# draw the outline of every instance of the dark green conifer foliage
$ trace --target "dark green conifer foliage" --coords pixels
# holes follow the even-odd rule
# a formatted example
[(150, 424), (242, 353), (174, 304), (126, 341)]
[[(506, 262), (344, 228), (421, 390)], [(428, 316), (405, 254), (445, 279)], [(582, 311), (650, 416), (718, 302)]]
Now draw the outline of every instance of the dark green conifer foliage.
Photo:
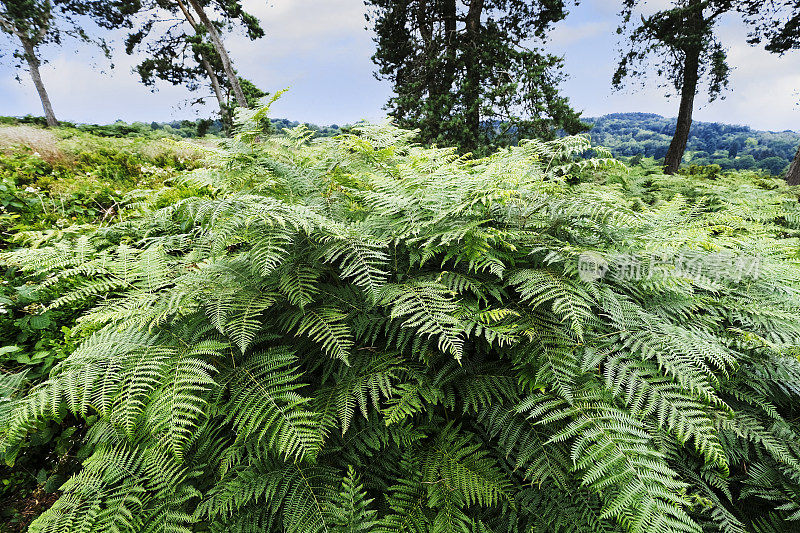
[[(136, 65), (135, 70), (143, 84), (154, 88), (157, 80), (165, 81), (174, 85), (182, 85), (193, 91), (210, 88), (218, 103), (221, 117), (229, 129), (232, 125), (232, 110), (237, 105), (255, 106), (252, 83), (237, 76), (238, 87), (234, 87), (210, 34), (194, 7), (185, 0), (143, 0), (133, 14), (137, 17), (137, 29), (128, 35), (125, 42), (126, 53), (145, 52), (144, 58)], [(244, 10), (239, 0), (206, 0), (196, 4), (219, 18), (211, 21), (218, 35), (223, 31), (241, 27), (249, 39), (254, 40), (264, 37), (264, 31), (255, 17)], [(211, 95), (200, 95), (194, 103), (203, 103)], [(244, 100), (238, 101), (237, 91), (243, 94)], [(255, 99), (265, 95), (258, 90)]]
[(384, 0), (365, 1), (370, 10), (366, 16), (375, 29), (377, 49), (373, 59), (379, 69), (375, 76), (391, 81), (395, 94), (386, 106), (401, 126), (419, 128), (422, 141), (446, 146), (456, 145), (463, 151), (483, 154), (525, 138), (553, 139), (560, 129), (572, 134), (587, 130), (566, 98), (559, 94), (558, 85), (563, 79), (561, 59), (544, 51), (532, 43), (544, 44), (549, 28), (567, 15), (566, 4), (563, 0), (539, 0), (532, 2), (517, 0), (405, 0), (400, 2)]

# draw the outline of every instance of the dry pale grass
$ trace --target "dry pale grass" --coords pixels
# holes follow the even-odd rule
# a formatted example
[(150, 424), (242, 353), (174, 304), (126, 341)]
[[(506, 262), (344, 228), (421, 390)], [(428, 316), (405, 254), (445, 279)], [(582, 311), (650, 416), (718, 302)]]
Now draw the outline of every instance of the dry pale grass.
[(195, 139), (178, 142), (169, 139), (125, 138), (101, 137), (72, 130), (52, 130), (26, 125), (16, 125), (12, 126), (0, 126), (0, 153), (12, 154), (22, 152), (36, 153), (44, 160), (51, 164), (60, 163), (70, 165), (81, 153), (108, 150), (119, 152), (137, 153), (151, 160), (165, 155), (188, 161), (197, 161), (205, 156), (206, 149), (210, 147), (211, 141)]
[(8, 154), (27, 149), (34, 153), (38, 153), (41, 158), (51, 163), (68, 161), (72, 158), (59, 147), (59, 138), (52, 132), (44, 129), (26, 125), (17, 126), (0, 126), (0, 151)]
[(203, 151), (198, 145), (197, 139), (178, 141), (167, 138), (129, 138), (99, 137), (84, 133), (65, 132), (65, 136), (59, 141), (59, 147), (64, 153), (75, 154), (109, 149), (115, 152), (125, 152), (139, 154), (148, 159), (152, 160), (162, 156), (173, 156), (178, 159), (189, 160), (200, 160), (203, 156)]
[(180, 159), (191, 161), (195, 161), (203, 158), (208, 143), (204, 143), (197, 139), (178, 141), (165, 140), (158, 141), (150, 141), (139, 145), (137, 151), (146, 157), (153, 159), (161, 155), (173, 155)]

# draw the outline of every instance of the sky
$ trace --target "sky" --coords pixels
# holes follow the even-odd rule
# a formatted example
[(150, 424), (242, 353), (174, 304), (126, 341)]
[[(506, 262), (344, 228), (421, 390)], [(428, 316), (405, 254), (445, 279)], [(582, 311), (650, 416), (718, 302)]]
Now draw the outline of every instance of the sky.
[[(290, 89), (273, 108), (272, 116), (324, 125), (351, 123), (362, 119), (377, 121), (385, 117), (384, 105), (392, 92), (389, 83), (375, 79), (371, 57), (375, 46), (364, 18), (365, 8), (362, 0), (244, 0), (245, 9), (259, 18), (267, 36), (252, 43), (240, 32), (226, 36), (226, 43), (238, 72), (266, 91)], [(215, 109), (188, 105), (198, 94), (162, 82), (155, 93), (141, 84), (131, 70), (138, 58), (126, 56), (121, 49), (121, 35), (111, 35), (118, 49), (113, 57), (114, 69), (95, 52), (76, 43), (45, 49), (42, 76), (59, 119), (90, 123), (108, 123), (120, 119), (127, 121), (162, 121), (212, 115)], [(644, 88), (636, 84), (621, 92), (613, 92), (610, 81), (618, 59), (619, 42), (615, 30), (618, 22), (619, 0), (583, 0), (552, 32), (545, 50), (563, 57), (568, 78), (562, 85), (562, 94), (569, 97), (573, 107), (590, 117), (617, 112), (651, 112), (670, 117), (677, 115), (678, 99), (666, 99), (655, 78), (648, 80)], [(696, 101), (694, 119), (746, 125), (767, 131), (800, 130), (800, 50), (777, 56), (745, 44), (746, 31), (735, 17), (727, 17), (719, 25), (719, 35), (728, 52), (730, 65), (734, 67), (724, 99), (709, 103), (702, 93)], [(26, 72), (19, 72), (22, 83), (18, 82), (8, 53), (0, 54), (0, 115), (42, 114), (41, 104)], [(12, 45), (8, 37), (0, 36), (0, 51), (7, 52)], [(650, 10), (666, 4), (666, 0), (650, 0)]]

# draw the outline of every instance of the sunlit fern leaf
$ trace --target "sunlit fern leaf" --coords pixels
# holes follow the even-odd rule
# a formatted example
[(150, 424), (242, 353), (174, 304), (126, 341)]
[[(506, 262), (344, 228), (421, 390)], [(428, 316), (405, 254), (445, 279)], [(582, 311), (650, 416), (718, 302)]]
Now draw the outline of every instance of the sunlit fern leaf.
[(120, 392), (114, 401), (114, 408), (112, 412), (112, 418), (117, 426), (122, 427), (130, 438), (134, 437), (142, 414), (150, 400), (152, 394), (163, 380), (165, 375), (168, 371), (170, 360), (176, 356), (174, 348), (167, 346), (148, 346), (132, 353), (126, 358), (124, 364), (125, 374), (120, 387)]
[(379, 297), (381, 289), (386, 280), (386, 264), (389, 258), (385, 250), (385, 244), (373, 239), (366, 239), (355, 231), (345, 231), (339, 228), (332, 228), (336, 233), (322, 236), (321, 241), (326, 245), (320, 252), (320, 256), (327, 262), (339, 264), (341, 276), (345, 278), (351, 278), (355, 284), (363, 289), (375, 300)]
[(719, 467), (724, 471), (728, 472), (728, 460), (717, 436), (711, 413), (711, 406), (697, 401), (688, 391), (683, 390), (669, 378), (660, 374), (656, 366), (648, 361), (634, 361), (626, 360), (618, 356), (604, 362), (606, 385), (617, 397), (621, 397), (630, 408), (633, 415), (643, 418), (655, 415), (659, 425), (674, 433), (680, 442), (685, 442), (693, 438), (696, 449), (709, 463)]
[(275, 301), (274, 296), (270, 294), (254, 293), (248, 295), (247, 299), (237, 298), (230, 306), (230, 313), (222, 329), (234, 342), (239, 348), (244, 354), (263, 326), (262, 321), (259, 317), (264, 311), (270, 308)]
[(14, 449), (39, 420), (47, 418), (57, 418), (63, 415), (63, 410), (68, 409), (78, 416), (86, 416), (92, 410), (110, 406), (122, 377), (119, 372), (122, 359), (132, 352), (157, 343), (158, 335), (132, 329), (117, 330), (107, 327), (95, 333), (67, 359), (54, 368), (49, 379), (30, 390), (26, 396), (18, 400), (11, 408), (0, 443), (4, 447)]
[(438, 283), (429, 281), (414, 281), (399, 285), (387, 285), (383, 291), (381, 302), (391, 306), (391, 318), (404, 318), (402, 325), (406, 328), (413, 328), (418, 334), (437, 338), (439, 348), (443, 351), (451, 354), (457, 359), (461, 359), (463, 346), (462, 327), (460, 322), (455, 316), (458, 306), (444, 286)]
[(561, 430), (550, 437), (552, 442), (572, 441), (571, 459), (584, 484), (603, 494), (604, 504), (600, 518), (614, 518), (627, 524), (629, 530), (635, 532), (700, 532), (702, 528), (683, 510), (687, 502), (683, 494), (686, 486), (668, 465), (663, 455), (652, 445), (650, 436), (639, 421), (623, 410), (590, 396), (568, 407), (554, 402), (541, 404), (530, 411), (530, 416), (544, 424), (564, 424)]
[(230, 391), (230, 397), (221, 409), (227, 414), (225, 419), (236, 427), (237, 439), (247, 442), (255, 442), (288, 459), (300, 460), (313, 457), (321, 445), (324, 436), (318, 414), (309, 409), (309, 400), (296, 391), (304, 386), (299, 381), (294, 353), (284, 348), (274, 348), (266, 351), (255, 353), (220, 376), (220, 381), (226, 384)]
[(254, 235), (249, 239), (251, 243), (250, 256), (250, 263), (260, 275), (264, 276), (268, 275), (282, 264), (290, 246), (293, 240), (292, 235), (280, 230), (276, 231), (269, 228), (255, 227), (257, 228), (249, 228)]
[(572, 330), (578, 339), (582, 339), (585, 331), (586, 324), (592, 320), (591, 307), (593, 303), (592, 299), (586, 291), (573, 281), (545, 270), (524, 269), (515, 271), (508, 275), (508, 282), (516, 287), (523, 299), (531, 308), (536, 309), (545, 304), (549, 304), (554, 314), (569, 322)]
[(294, 332), (296, 336), (306, 336), (321, 347), (322, 351), (331, 357), (348, 363), (353, 343), (352, 333), (346, 320), (347, 315), (334, 306), (322, 306), (300, 312), (292, 311), (284, 316), (281, 321), (283, 329)]
[(212, 376), (216, 369), (205, 360), (209, 351), (215, 354), (219, 345), (215, 343), (201, 343), (184, 351), (170, 363), (164, 376), (162, 387), (155, 395), (149, 412), (148, 423), (156, 434), (161, 434), (165, 444), (169, 446), (180, 460), (183, 456), (185, 447), (193, 439), (195, 431), (205, 414), (205, 409), (208, 402), (207, 392), (216, 384)]
[(383, 411), (386, 425), (396, 424), (417, 413), (423, 410), (424, 406), (424, 400), (420, 393), (421, 385), (413, 383), (402, 383), (396, 387), (395, 395), (387, 402), (387, 406)]
[(320, 388), (315, 398), (314, 405), (322, 414), (327, 426), (335, 424), (334, 420), (338, 419), (342, 435), (346, 433), (357, 410), (366, 418), (371, 407), (377, 411), (380, 407), (382, 398), (391, 398), (396, 390), (395, 383), (404, 372), (403, 360), (393, 354), (377, 354), (370, 350), (363, 350), (350, 359), (350, 365), (342, 368), (333, 374), (326, 385)]
[(300, 258), (297, 259), (285, 265), (281, 272), (278, 290), (287, 297), (290, 303), (303, 309), (308, 305), (312, 303), (318, 291), (317, 285), (319, 276), (319, 272), (312, 265), (302, 264)]

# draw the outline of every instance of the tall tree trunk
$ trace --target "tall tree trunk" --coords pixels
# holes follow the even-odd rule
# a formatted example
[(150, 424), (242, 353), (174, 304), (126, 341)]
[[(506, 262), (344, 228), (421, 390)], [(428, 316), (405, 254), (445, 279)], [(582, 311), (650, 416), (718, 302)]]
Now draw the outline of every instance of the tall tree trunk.
[(442, 18), (444, 34), (441, 53), (442, 55), (443, 66), (437, 77), (438, 85), (437, 91), (444, 99), (451, 94), (456, 71), (456, 62), (459, 47), (457, 29), (457, 0), (446, 0), (442, 2)]
[(457, 25), (457, 9), (456, 0), (448, 0), (444, 2), (443, 14), (445, 37), (445, 48), (443, 52), (446, 57), (444, 73), (442, 84), (443, 90), (449, 93), (451, 91), (455, 73), (458, 44)]
[(419, 0), (416, 14), (417, 24), (427, 52), (427, 47), (429, 47), (431, 43), (433, 35), (433, 25), (432, 23), (433, 9), (428, 5), (427, 0)]
[[(456, 28), (457, 0), (418, 0), (416, 7), (416, 20), (423, 43), (422, 74), (424, 81), (424, 89), (422, 93), (427, 93), (427, 111), (420, 117), (418, 126), (425, 138), (436, 140), (446, 136), (453, 108), (452, 97), (452, 89), (458, 48)], [(437, 20), (441, 25), (435, 35)]]
[(243, 107), (247, 107), (247, 101), (238, 79), (234, 70), (232, 62), (225, 48), (219, 33), (206, 14), (201, 4), (196, 0), (188, 0), (189, 4), (193, 7), (201, 22), (206, 28), (221, 60), (224, 70), (234, 94), (234, 96), (239, 106)]
[(666, 155), (664, 165), (666, 174), (674, 174), (680, 166), (686, 147), (692, 123), (693, 106), (698, 84), (699, 54), (699, 48), (687, 51), (684, 61), (680, 106), (675, 132)]
[[(219, 79), (205, 55), (201, 53), (201, 64), (209, 77), (211, 85), (219, 104), (221, 114), (223, 115), (227, 112), (225, 98), (219, 82)], [(177, 0), (178, 5), (187, 20), (194, 30), (198, 31), (198, 25), (194, 18), (183, 2), (182, 0)]]
[(484, 0), (470, 0), (466, 21), (466, 35), (467, 41), (465, 51), (465, 65), (466, 75), (464, 92), (465, 96), (466, 120), (467, 126), (471, 131), (471, 140), (467, 148), (474, 150), (479, 145), (480, 131), (480, 110), (481, 106), (480, 95), (480, 71), (479, 66), (480, 44), (481, 17), (484, 7)]
[(201, 62), (209, 77), (214, 92), (219, 104), (220, 109), (220, 113), (224, 114), (226, 111), (226, 104), (222, 90), (217, 76), (208, 60), (204, 57), (202, 57)]
[(786, 180), (789, 185), (800, 185), (800, 148), (799, 146), (794, 158), (787, 171)]
[(25, 58), (29, 67), (30, 74), (40, 98), (45, 115), (47, 125), (51, 127), (57, 126), (58, 122), (55, 115), (47, 92), (42, 81), (39, 69), (40, 63), (36, 55), (35, 48), (32, 42), (23, 36), (18, 35), (23, 46)]
[(684, 22), (686, 26), (683, 38), (685, 42), (683, 47), (684, 59), (681, 90), (681, 99), (675, 132), (664, 161), (664, 173), (673, 174), (679, 169), (686, 147), (692, 123), (693, 108), (699, 77), (699, 59), (702, 47), (702, 43), (689, 36), (699, 35), (705, 23), (701, 0), (690, 0), (687, 9), (687, 17)]

